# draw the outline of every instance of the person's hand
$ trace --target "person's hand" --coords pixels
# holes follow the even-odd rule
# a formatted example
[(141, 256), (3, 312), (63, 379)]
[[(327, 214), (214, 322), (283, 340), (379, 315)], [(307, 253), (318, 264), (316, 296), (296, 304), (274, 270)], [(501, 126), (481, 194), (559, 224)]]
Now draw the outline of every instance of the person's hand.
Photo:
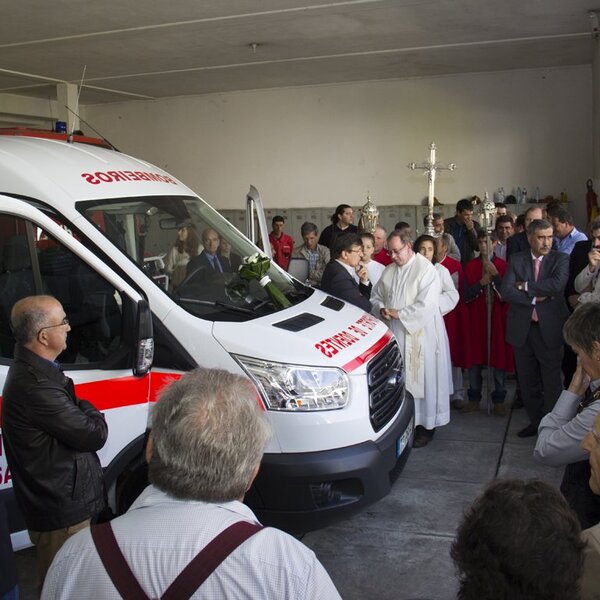
[(489, 274), (492, 278), (499, 274), (494, 264), (490, 261), (488, 261), (485, 266), (486, 273)]
[(356, 271), (359, 278), (362, 283), (366, 285), (369, 281), (368, 272), (366, 266), (362, 264), (360, 264), (356, 267)]
[(570, 306), (574, 308), (577, 306), (579, 298), (579, 294), (573, 294), (567, 297)]
[(593, 247), (588, 254), (589, 268), (590, 272), (594, 272), (597, 266), (600, 261), (600, 249), (595, 249), (597, 248)]
[(382, 308), (381, 310), (380, 308), (380, 314), (383, 319), (387, 320), (398, 319), (398, 311), (395, 309)]
[(579, 396), (583, 396), (585, 392), (589, 386), (591, 380), (588, 374), (584, 370), (580, 362), (578, 361), (576, 370), (571, 380), (568, 390), (569, 391)]
[(483, 288), (484, 287), (491, 283), (493, 278), (491, 274), (486, 271), (482, 276), (480, 280), (480, 284)]
[(473, 219), (471, 215), (468, 215), (464, 217), (464, 223), (467, 230), (472, 231), (474, 227), (474, 223)]

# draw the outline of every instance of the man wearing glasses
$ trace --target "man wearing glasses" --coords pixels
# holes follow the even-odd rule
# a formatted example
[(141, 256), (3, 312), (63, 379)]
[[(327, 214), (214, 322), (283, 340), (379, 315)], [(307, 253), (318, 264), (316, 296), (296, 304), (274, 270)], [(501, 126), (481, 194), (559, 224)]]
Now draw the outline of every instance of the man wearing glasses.
[(64, 375), (56, 359), (66, 348), (67, 335), (70, 330), (69, 322), (61, 305), (54, 297), (41, 295), (23, 298), (14, 305), (11, 312), (11, 325), (16, 342), (14, 362), (9, 370), (3, 391), (2, 420), (3, 440), (16, 498), (25, 520), (31, 540), (35, 544), (40, 588), (54, 556), (68, 537), (85, 527), (105, 507), (101, 465), (95, 452), (104, 446), (109, 432), (104, 417), (90, 402), (76, 398), (73, 381)]
[(366, 267), (362, 262), (363, 254), (361, 237), (357, 234), (348, 234), (337, 238), (332, 253), (332, 257), (325, 269), (321, 282), (321, 289), (327, 293), (334, 295), (357, 306), (367, 312), (371, 312), (371, 302), (369, 301), (372, 285), (369, 280), (368, 273)]
[(387, 267), (372, 292), (373, 313), (385, 321), (397, 339), (405, 363), (406, 387), (415, 399), (415, 439), (412, 447), (423, 447), (432, 440), (436, 427), (448, 424), (450, 417), (449, 397), (452, 392), (448, 341), (439, 301), (441, 294), (441, 284), (434, 265), (422, 255), (413, 251), (411, 239), (405, 234), (395, 231), (388, 236), (387, 247), (394, 264)]

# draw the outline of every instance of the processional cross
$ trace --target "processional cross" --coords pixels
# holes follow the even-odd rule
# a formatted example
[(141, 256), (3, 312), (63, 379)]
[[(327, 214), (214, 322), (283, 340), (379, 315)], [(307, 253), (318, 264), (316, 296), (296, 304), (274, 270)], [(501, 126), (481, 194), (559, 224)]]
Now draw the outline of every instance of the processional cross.
[(428, 175), (429, 188), (428, 193), (428, 210), (426, 232), (427, 234), (435, 237), (433, 222), (433, 213), (435, 190), (436, 171), (447, 170), (453, 171), (457, 167), (453, 162), (444, 167), (436, 159), (436, 146), (433, 141), (430, 145), (430, 155), (429, 160), (419, 164), (412, 162), (407, 165), (409, 169), (413, 170), (417, 169), (422, 170)]

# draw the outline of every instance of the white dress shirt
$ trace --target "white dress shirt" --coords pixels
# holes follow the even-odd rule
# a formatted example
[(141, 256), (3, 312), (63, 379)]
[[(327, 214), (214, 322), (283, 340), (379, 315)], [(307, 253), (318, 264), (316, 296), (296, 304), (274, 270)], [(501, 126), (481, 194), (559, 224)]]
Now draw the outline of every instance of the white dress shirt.
[[(144, 491), (126, 514), (112, 521), (115, 537), (130, 567), (149, 598), (159, 598), (198, 552), (227, 527), (240, 520), (258, 522), (251, 509), (239, 501), (218, 504), (178, 500), (150, 485)], [(192, 598), (214, 600), (219, 598), (247, 600), (262, 599), (340, 599), (339, 593), (313, 552), (293, 537), (275, 528), (266, 528), (252, 536), (230, 554), (199, 588)], [(97, 553), (88, 528), (68, 540), (54, 560), (46, 578), (42, 595), (42, 599), (120, 599)]]

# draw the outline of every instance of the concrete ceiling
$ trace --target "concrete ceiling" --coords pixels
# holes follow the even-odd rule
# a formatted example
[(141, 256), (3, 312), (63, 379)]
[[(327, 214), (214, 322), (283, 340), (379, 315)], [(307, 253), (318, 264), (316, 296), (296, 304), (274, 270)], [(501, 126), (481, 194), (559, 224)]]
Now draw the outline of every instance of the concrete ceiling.
[(86, 104), (263, 88), (464, 73), (591, 64), (591, 41), (590, 0), (358, 0), (316, 4), (314, 0), (112, 0), (94, 1), (72, 0), (29, 0), (4, 2), (0, 24), (0, 92), (55, 100), (57, 82), (79, 83), (85, 66), (86, 75), (79, 103)]

